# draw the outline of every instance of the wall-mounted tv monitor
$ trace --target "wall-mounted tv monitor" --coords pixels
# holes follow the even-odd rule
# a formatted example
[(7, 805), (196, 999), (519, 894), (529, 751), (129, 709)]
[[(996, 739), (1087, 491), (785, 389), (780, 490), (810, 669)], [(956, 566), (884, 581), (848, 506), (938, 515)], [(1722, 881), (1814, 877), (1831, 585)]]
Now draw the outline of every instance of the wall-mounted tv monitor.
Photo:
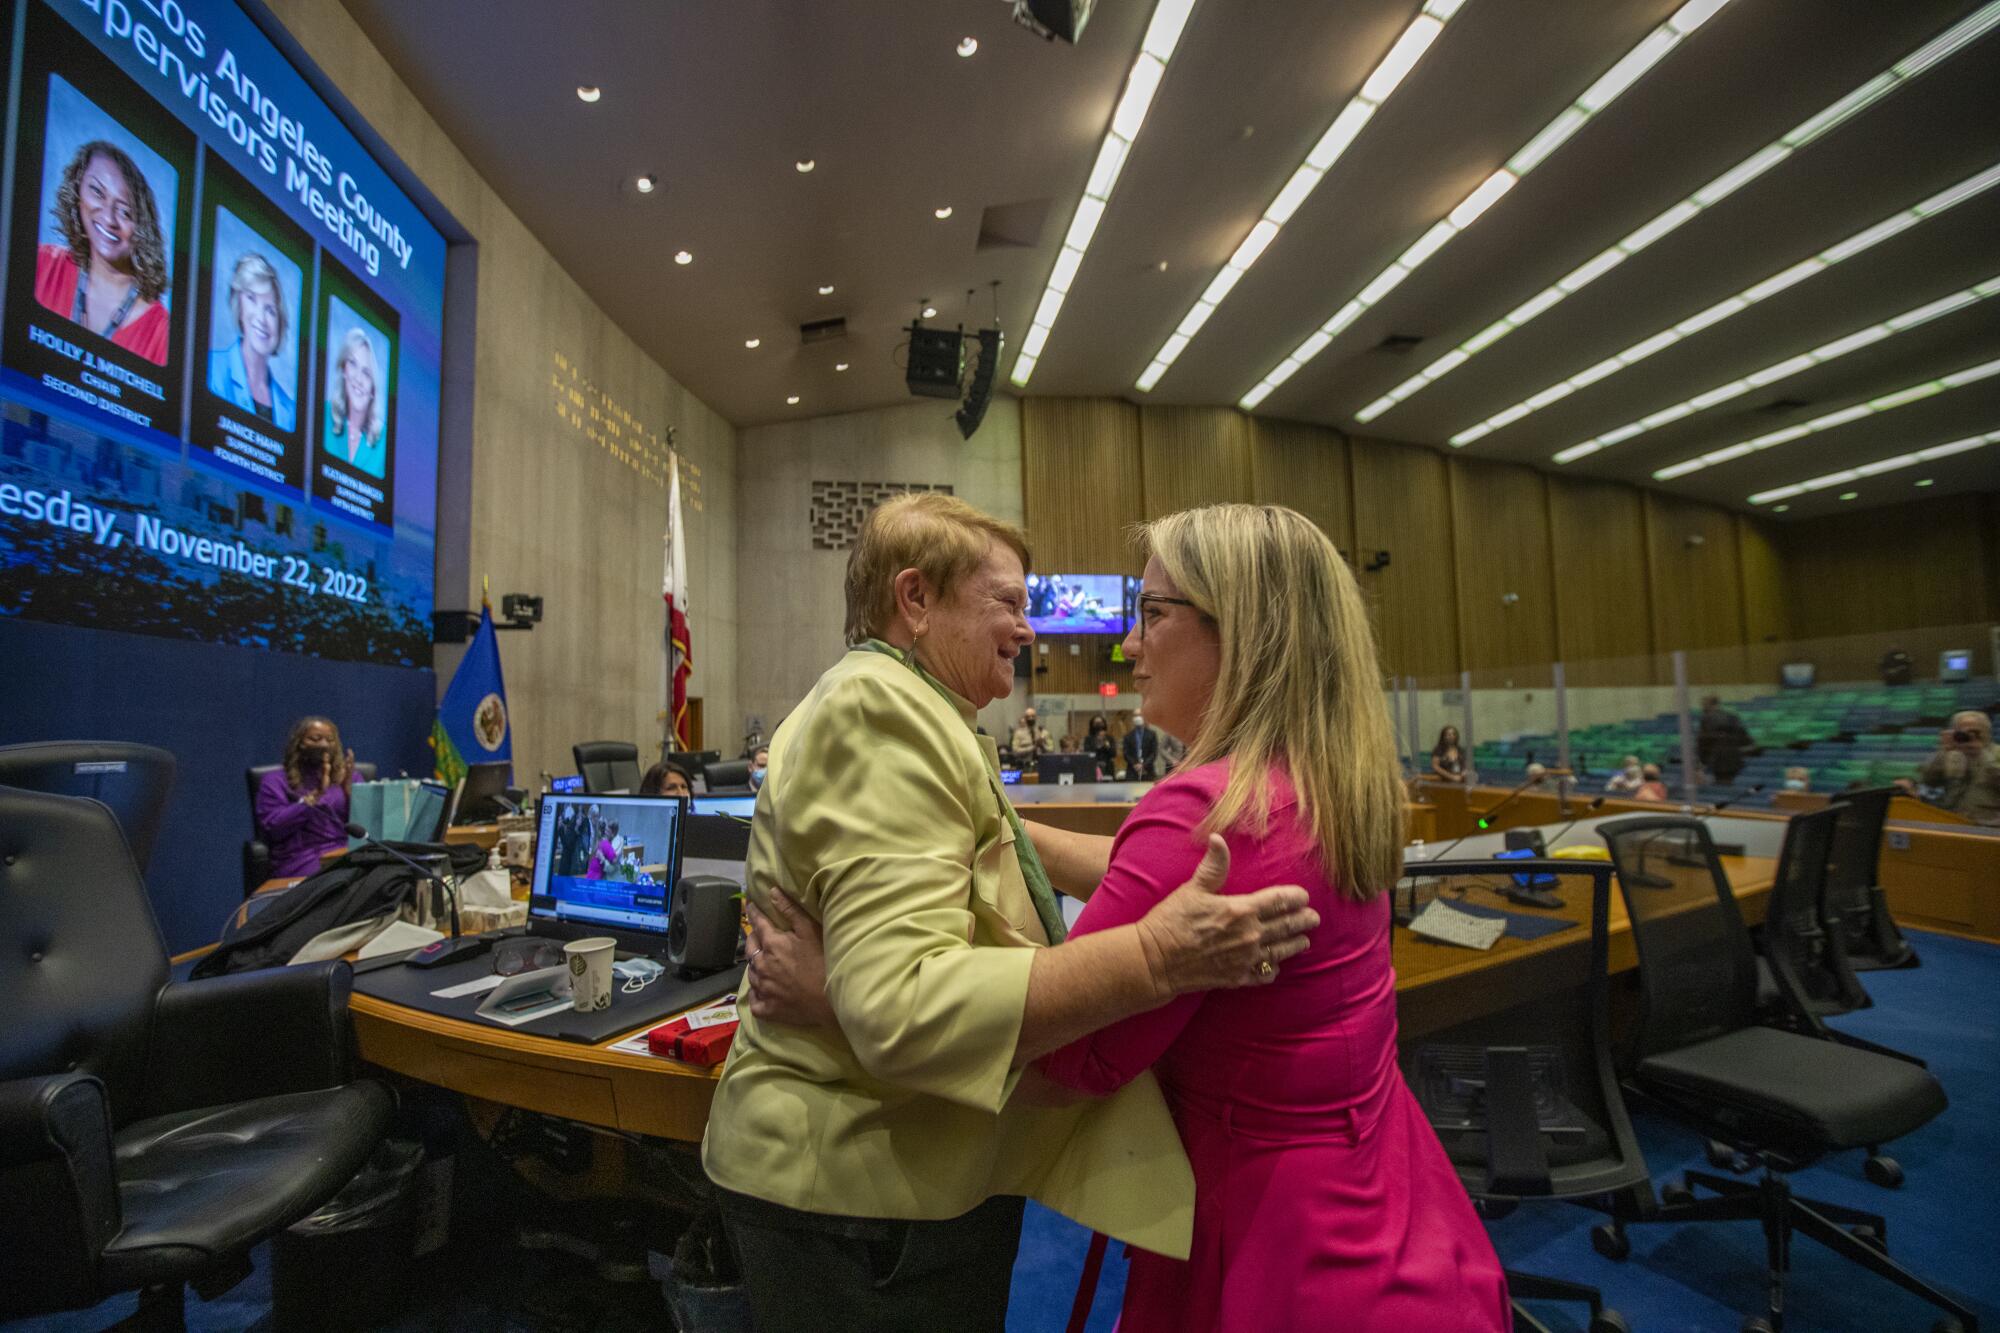
[(1029, 622), (1037, 634), (1124, 634), (1127, 628), (1126, 579), (1120, 575), (1031, 574), (1027, 577)]

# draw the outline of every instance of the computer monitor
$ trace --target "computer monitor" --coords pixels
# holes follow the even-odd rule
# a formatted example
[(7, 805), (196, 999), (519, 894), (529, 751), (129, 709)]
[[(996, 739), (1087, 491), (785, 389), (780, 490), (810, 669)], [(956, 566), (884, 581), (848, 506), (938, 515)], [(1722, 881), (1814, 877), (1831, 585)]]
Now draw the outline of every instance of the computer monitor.
[(756, 797), (741, 795), (697, 795), (692, 798), (692, 812), (698, 815), (720, 815), (748, 819), (754, 816)]
[(1942, 649), (1939, 660), (1938, 679), (1941, 683), (1962, 682), (1970, 679), (1973, 653), (1971, 649)]
[(539, 934), (609, 933), (646, 952), (663, 951), (668, 936), (673, 888), (681, 874), (684, 803), (677, 798), (598, 794), (548, 794), (541, 802), (528, 916)]
[(1038, 781), (1045, 785), (1065, 785), (1069, 783), (1096, 783), (1100, 778), (1095, 756), (1083, 754), (1052, 754), (1039, 756), (1037, 762)]
[(406, 831), (407, 840), (418, 842), (440, 842), (448, 825), (455, 789), (433, 780), (424, 780), (419, 783), (418, 791), (412, 797)]
[(462, 785), (452, 822), (462, 824), (490, 823), (503, 813), (507, 813), (506, 803), (499, 799), (508, 790), (511, 765), (507, 762), (471, 763)]

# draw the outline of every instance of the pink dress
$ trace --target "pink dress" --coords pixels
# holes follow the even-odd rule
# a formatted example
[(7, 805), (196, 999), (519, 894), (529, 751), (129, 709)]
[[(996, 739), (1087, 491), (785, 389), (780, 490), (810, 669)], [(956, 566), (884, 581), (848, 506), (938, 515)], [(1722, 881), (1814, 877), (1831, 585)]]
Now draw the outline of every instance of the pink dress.
[[(1191, 1258), (1186, 1263), (1133, 1249), (1121, 1321), (1124, 1333), (1376, 1329), (1503, 1333), (1512, 1326), (1502, 1268), (1458, 1178), (1398, 1069), (1388, 897), (1361, 904), (1340, 896), (1320, 866), (1284, 774), (1278, 774), (1268, 835), (1225, 834), (1232, 860), (1226, 893), (1291, 882), (1306, 887), (1323, 922), (1272, 985), (1192, 995), (1102, 1030), (1043, 1059), (1044, 1072), (1066, 1086), (1101, 1095), (1152, 1066), (1163, 1086), (1189, 1156), (1197, 1190)], [(1108, 876), (1090, 898), (1073, 936), (1133, 922), (1194, 873), (1204, 848), (1194, 831), (1223, 789), (1229, 765), (1225, 761), (1174, 775), (1146, 795), (1116, 836)]]

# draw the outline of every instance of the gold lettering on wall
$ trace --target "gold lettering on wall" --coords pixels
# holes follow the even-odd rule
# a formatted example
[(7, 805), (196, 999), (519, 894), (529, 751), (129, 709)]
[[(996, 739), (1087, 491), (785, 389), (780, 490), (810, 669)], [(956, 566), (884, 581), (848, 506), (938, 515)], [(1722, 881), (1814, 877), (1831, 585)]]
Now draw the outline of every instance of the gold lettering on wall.
[[(550, 377), (551, 403), (558, 420), (654, 486), (665, 488), (670, 461), (678, 456), (672, 447), (672, 427), (664, 435), (639, 419), (599, 387), (566, 354), (556, 352)], [(684, 456), (679, 456), (683, 504), (702, 512), (701, 469)]]

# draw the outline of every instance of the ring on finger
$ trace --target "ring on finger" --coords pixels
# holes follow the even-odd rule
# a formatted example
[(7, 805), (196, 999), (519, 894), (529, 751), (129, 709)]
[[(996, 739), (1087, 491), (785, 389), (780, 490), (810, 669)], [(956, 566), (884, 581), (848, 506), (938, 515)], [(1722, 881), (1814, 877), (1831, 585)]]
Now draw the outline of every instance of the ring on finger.
[(1268, 955), (1258, 963), (1257, 974), (1260, 979), (1268, 981), (1275, 976), (1276, 969)]

